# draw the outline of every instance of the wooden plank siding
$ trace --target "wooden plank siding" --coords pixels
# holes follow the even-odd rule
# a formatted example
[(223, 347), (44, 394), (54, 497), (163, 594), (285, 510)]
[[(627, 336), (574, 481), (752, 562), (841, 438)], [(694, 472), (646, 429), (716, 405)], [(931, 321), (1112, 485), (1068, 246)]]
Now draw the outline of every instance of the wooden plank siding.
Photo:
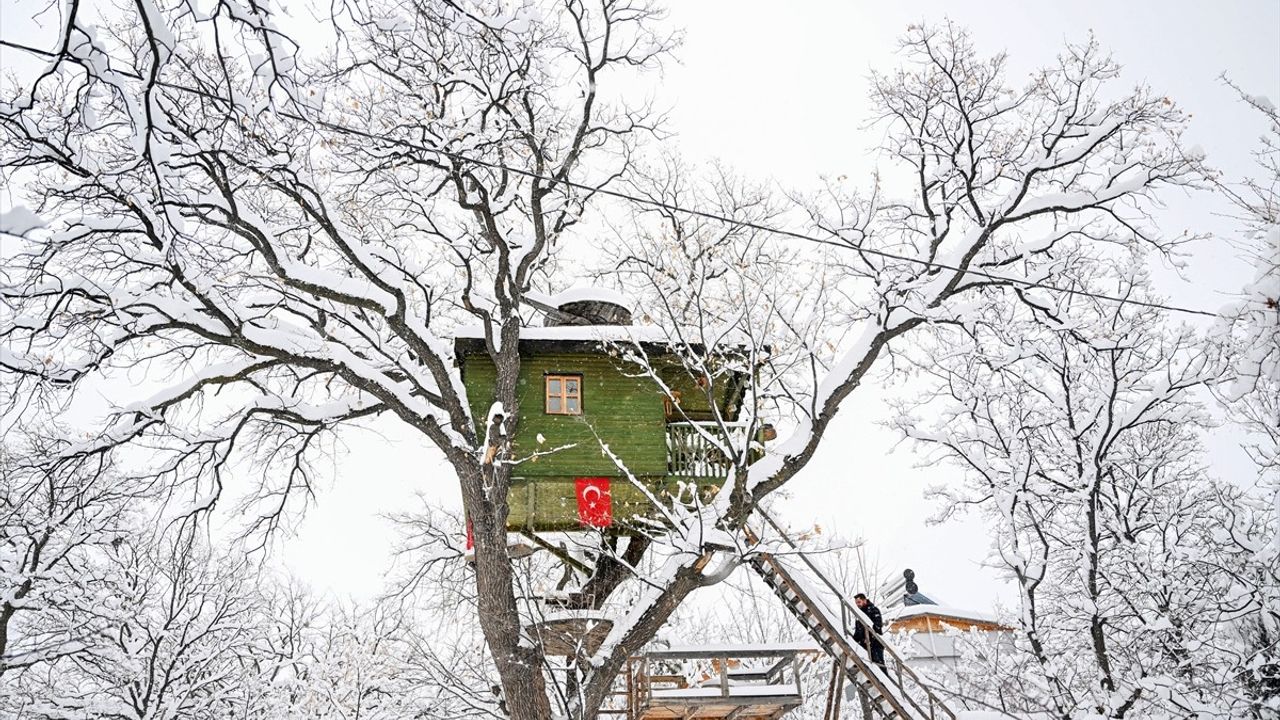
[[(649, 379), (627, 377), (607, 355), (549, 354), (523, 358), (516, 388), (521, 418), (512, 441), (518, 458), (530, 457), (532, 453), (566, 445), (573, 447), (525, 461), (515, 471), (522, 477), (583, 476), (620, 477), (616, 464), (602, 452), (601, 442), (606, 443), (635, 475), (665, 475), (666, 467), (665, 420), (661, 393)], [(466, 357), (463, 376), (474, 418), (481, 424), (488, 413), (497, 372), (487, 356), (474, 355)], [(582, 415), (549, 415), (544, 413), (544, 375), (549, 374), (580, 374), (582, 378)], [(538, 444), (537, 435), (542, 434), (546, 442)]]
[[(600, 447), (603, 442), (655, 496), (665, 498), (678, 492), (679, 481), (667, 477), (666, 416), (662, 393), (652, 380), (624, 370), (619, 360), (601, 350), (594, 353), (570, 352), (523, 353), (516, 394), (521, 416), (513, 438), (513, 450), (522, 461), (515, 470), (511, 492), (509, 526), (513, 529), (568, 530), (580, 527), (576, 501), (576, 477), (611, 477), (612, 512), (619, 532), (637, 515), (654, 516), (652, 507), (644, 492), (632, 484)], [(463, 356), (462, 372), (472, 412), (479, 426), (488, 414), (497, 372), (486, 354), (476, 353)], [(582, 415), (553, 415), (544, 413), (545, 394), (544, 375), (581, 375)], [(682, 372), (664, 375), (664, 382), (677, 383), (689, 406), (701, 410), (707, 407), (704, 391)], [(709, 479), (701, 488), (705, 498), (715, 491), (719, 479)], [(535, 458), (534, 454), (567, 445), (572, 446)], [(717, 387), (717, 395), (723, 397), (726, 391)]]
[[(507, 525), (511, 530), (526, 529), (542, 531), (567, 531), (582, 528), (577, 509), (575, 478), (570, 476), (514, 478), (509, 498), (510, 512)], [(613, 531), (623, 535), (636, 529), (636, 520), (645, 517), (652, 518), (657, 514), (644, 492), (629, 481), (620, 477), (613, 477), (611, 485), (612, 514), (614, 519)], [(679, 492), (677, 481), (663, 476), (637, 477), (656, 496), (664, 500)], [(712, 496), (716, 487), (711, 480), (699, 482), (704, 501)]]

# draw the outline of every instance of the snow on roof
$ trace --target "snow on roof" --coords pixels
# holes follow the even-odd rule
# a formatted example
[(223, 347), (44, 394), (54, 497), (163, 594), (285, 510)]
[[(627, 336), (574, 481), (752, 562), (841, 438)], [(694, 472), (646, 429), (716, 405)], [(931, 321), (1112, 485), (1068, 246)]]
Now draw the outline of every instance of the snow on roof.
[(537, 619), (534, 624), (540, 624), (555, 623), (567, 621), (577, 621), (608, 622), (612, 625), (612, 616), (608, 611), (567, 609), (547, 612)]
[(630, 312), (635, 313), (634, 302), (627, 296), (615, 290), (605, 288), (586, 286), (577, 286), (553, 295), (547, 295), (534, 291), (530, 291), (525, 294), (531, 299), (558, 308), (567, 303), (588, 301), (607, 302), (624, 307)]
[[(614, 342), (668, 343), (669, 339), (667, 332), (659, 326), (647, 325), (573, 325), (552, 327), (525, 327), (521, 329), (520, 340)], [(454, 338), (465, 339), (484, 339), (484, 328), (480, 325), (464, 325), (457, 328), (454, 333)]]
[(747, 643), (739, 644), (708, 644), (673, 646), (663, 649), (652, 651), (651, 655), (710, 655), (736, 657), (740, 657), (752, 655), (766, 655), (770, 653), (784, 653), (814, 651), (820, 651), (821, 647), (812, 641), (800, 641), (798, 642), (787, 642), (756, 644)]
[(957, 608), (931, 604), (919, 605), (903, 606), (886, 613), (887, 617), (890, 621), (899, 620), (915, 617), (930, 615), (961, 620), (992, 623), (1000, 623), (999, 619), (992, 614)]
[(670, 700), (681, 699), (727, 697), (779, 697), (799, 695), (799, 688), (793, 683), (777, 685), (745, 685), (729, 686), (727, 696), (720, 687), (677, 688), (652, 689), (651, 696), (656, 699), (666, 699)]

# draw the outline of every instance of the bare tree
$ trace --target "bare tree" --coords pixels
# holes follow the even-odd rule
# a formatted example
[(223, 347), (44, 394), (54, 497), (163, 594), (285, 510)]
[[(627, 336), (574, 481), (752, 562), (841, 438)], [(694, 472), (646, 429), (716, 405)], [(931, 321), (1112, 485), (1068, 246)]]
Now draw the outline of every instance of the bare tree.
[(81, 4), (70, 5), (52, 65), (3, 112), (4, 168), (29, 186), (35, 212), (58, 219), (50, 232), (31, 238), (5, 267), (5, 368), (10, 376), (75, 394), (121, 367), (144, 362), (170, 376), (148, 400), (120, 410), (97, 438), (69, 452), (87, 458), (145, 438), (160, 448), (155, 477), (202, 484), (191, 512), (211, 510), (237, 458), (255, 452), (268, 472), (250, 514), (251, 530), (269, 530), (312, 481), (308, 458), (324, 434), (379, 414), (400, 419), (442, 450), (457, 471), (476, 539), (481, 621), (507, 695), (529, 699), (512, 717), (548, 716), (538, 652), (522, 642), (505, 543), (508, 472), (498, 434), (475, 426), (445, 336), (460, 315), (485, 321), (489, 352), (500, 370), (492, 421), (514, 425), (520, 417), (513, 393), (519, 362), (515, 341), (526, 316), (525, 294), (541, 277), (562, 234), (576, 224), (593, 191), (624, 170), (633, 138), (651, 129), (648, 114), (611, 108), (600, 89), (613, 73), (654, 65), (672, 42), (651, 30), (656, 13), (640, 2), (552, 3), (491, 17), (447, 3), (350, 3), (334, 7), (337, 49), (309, 72), (265, 7), (223, 1), (211, 13), (188, 3), (138, 1), (116, 24), (91, 32)]
[(1220, 330), (1234, 350), (1234, 381), (1223, 389), (1224, 398), (1235, 412), (1239, 422), (1258, 438), (1247, 448), (1265, 480), (1276, 483), (1280, 471), (1280, 412), (1276, 399), (1280, 394), (1280, 286), (1280, 115), (1269, 99), (1241, 93), (1242, 98), (1266, 120), (1268, 127), (1256, 152), (1257, 175), (1235, 184), (1217, 176), (1215, 186), (1233, 205), (1245, 235), (1237, 243), (1242, 255), (1255, 269), (1255, 277), (1242, 291), (1239, 301), (1226, 309)]
[[(706, 442), (726, 442), (720, 453), (732, 464), (717, 500), (670, 524), (683, 529), (654, 542), (669, 548), (681, 538), (705, 537), (704, 527), (740, 528), (757, 502), (792, 479), (809, 461), (842, 403), (871, 375), (898, 338), (924, 326), (970, 322), (982, 298), (1012, 300), (1043, 318), (1055, 318), (1070, 296), (1044, 290), (1046, 284), (1084, 293), (1062, 262), (1064, 257), (1100, 263), (1147, 251), (1171, 256), (1185, 238), (1162, 238), (1143, 211), (1162, 187), (1194, 184), (1200, 176), (1199, 157), (1181, 152), (1175, 139), (1183, 117), (1170, 100), (1143, 89), (1108, 97), (1119, 68), (1094, 42), (1072, 47), (1022, 89), (1004, 84), (1003, 58), (981, 59), (963, 30), (949, 26), (912, 29), (902, 43), (907, 67), (874, 83), (873, 104), (888, 127), (888, 155), (909, 173), (915, 192), (901, 200), (886, 199), (879, 185), (868, 198), (848, 194), (834, 182), (823, 195), (803, 200), (810, 228), (804, 234), (770, 232), (779, 210), (757, 189), (723, 173), (705, 185), (692, 181), (678, 164), (662, 165), (637, 182), (647, 201), (611, 253), (619, 283), (645, 300), (646, 311), (664, 328), (690, 376), (714, 380), (714, 373), (735, 370), (748, 376), (742, 421), (746, 431), (735, 436), (722, 416)], [(753, 463), (752, 443), (765, 418), (777, 425), (781, 440)], [(637, 350), (626, 358), (660, 381), (660, 369)], [(675, 594), (699, 581), (661, 582)], [(689, 205), (702, 210), (693, 216), (678, 209)], [(668, 595), (654, 592), (655, 610)]]
[(17, 703), (18, 716), (41, 718), (115, 718), (135, 720), (220, 717), (236, 705), (243, 680), (241, 657), (250, 650), (253, 630), (261, 609), (253, 586), (244, 575), (243, 563), (208, 557), (208, 553), (187, 542), (152, 546), (126, 539), (99, 559), (116, 582), (116, 586), (95, 598), (101, 607), (68, 609), (65, 620), (79, 626), (92, 626), (95, 634), (85, 650), (26, 668), (14, 676), (9, 702)]
[(46, 466), (43, 459), (57, 455), (65, 445), (49, 438), (18, 439), (16, 432), (0, 450), (0, 584), (0, 676), (38, 665), (44, 665), (89, 652), (100, 642), (102, 632), (112, 621), (112, 611), (100, 601), (120, 590), (120, 578), (101, 562), (101, 554), (128, 538), (136, 518), (136, 507), (129, 507), (146, 497), (145, 487), (118, 472), (101, 458), (91, 458)]
[[(1072, 243), (1100, 256), (1148, 245), (1166, 253), (1176, 244), (1145, 225), (1145, 211), (1161, 189), (1195, 183), (1200, 161), (1177, 146), (1183, 117), (1170, 101), (1145, 89), (1115, 91), (1118, 68), (1094, 43), (1072, 47), (1022, 89), (1006, 83), (1002, 57), (982, 59), (959, 28), (912, 28), (903, 43), (906, 68), (876, 82), (872, 101), (888, 128), (888, 155), (914, 179), (908, 199), (890, 202), (832, 191), (807, 203), (815, 245), (734, 223), (773, 218), (770, 204), (735, 190), (721, 195), (735, 222), (691, 226), (691, 218), (668, 211), (636, 218), (636, 261), (671, 249), (670, 263), (618, 262), (627, 286), (653, 299), (653, 314), (693, 378), (735, 370), (752, 377), (745, 433), (737, 433), (723, 487), (712, 499), (654, 500), (661, 532), (624, 541), (600, 537), (580, 597), (622, 613), (597, 657), (576, 659), (568, 680), (548, 684), (548, 658), (523, 634), (519, 584), (506, 541), (519, 368), (518, 340), (556, 269), (556, 253), (603, 189), (627, 171), (637, 141), (657, 127), (652, 113), (611, 104), (604, 90), (617, 73), (653, 67), (673, 46), (652, 8), (640, 2), (549, 2), (493, 13), (441, 0), (397, 4), (354, 0), (330, 7), (334, 39), (324, 54), (299, 54), (264, 5), (222, 0), (210, 11), (179, 0), (136, 0), (119, 22), (90, 29), (86, 6), (72, 2), (49, 67), (0, 111), (0, 165), (48, 227), (29, 231), (4, 269), (1, 367), (26, 395), (83, 396), (132, 368), (147, 368), (154, 387), (59, 459), (92, 459), (144, 444), (152, 454), (146, 475), (182, 489), (193, 517), (212, 510), (246, 467), (261, 474), (247, 507), (248, 533), (271, 531), (310, 490), (313, 457), (324, 437), (376, 416), (404, 424), (443, 452), (457, 475), (475, 541), (475, 610), (511, 718), (592, 717), (628, 656), (643, 647), (689, 594), (724, 577), (742, 558), (741, 532), (756, 504), (806, 467), (837, 411), (896, 339), (918, 327), (967, 317), (974, 296), (1007, 294), (1052, 315), (1061, 297), (1034, 287), (1058, 279), (1057, 253)], [(462, 320), (479, 321), (497, 374), (486, 419), (473, 417), (445, 337)], [(769, 419), (786, 438), (762, 453), (753, 435)], [(645, 191), (684, 200), (681, 185)], [(632, 351), (625, 359), (642, 372), (653, 365)]]
[[(1012, 577), (1020, 594), (1017, 651), (975, 655), (966, 687), (984, 687), (983, 678), (1020, 677), (1022, 683), (986, 682), (985, 702), (998, 709), (1035, 710), (1066, 719), (1090, 712), (1105, 717), (1238, 717), (1248, 709), (1259, 711), (1243, 683), (1250, 663), (1229, 628), (1262, 612), (1255, 572), (1265, 570), (1269, 560), (1240, 550), (1265, 535), (1265, 505), (1205, 473), (1198, 436), (1209, 420), (1195, 393), (1218, 376), (1202, 338), (1187, 328), (1171, 328), (1157, 310), (1115, 306), (1086, 297), (1063, 307), (1051, 323), (1025, 308), (988, 307), (983, 319), (940, 332), (919, 359), (921, 371), (936, 381), (932, 395), (898, 421), (902, 432), (964, 469), (965, 483), (936, 489), (944, 517), (971, 508), (984, 516), (993, 532), (992, 563)], [(1148, 297), (1142, 273), (1120, 274), (1091, 262), (1078, 266), (1086, 286), (1107, 287), (1133, 298)]]
[(1237, 301), (1226, 307), (1215, 334), (1220, 347), (1226, 350), (1230, 380), (1215, 389), (1231, 420), (1248, 434), (1243, 446), (1258, 469), (1257, 485), (1272, 499), (1269, 515), (1270, 542), (1260, 543), (1250, 537), (1236, 538), (1241, 552), (1259, 559), (1254, 571), (1260, 574), (1242, 579), (1256, 589), (1251, 600), (1263, 610), (1240, 627), (1253, 651), (1241, 661), (1249, 670), (1253, 689), (1259, 700), (1280, 694), (1280, 575), (1280, 478), (1280, 115), (1270, 99), (1249, 94), (1227, 81), (1243, 100), (1263, 117), (1268, 126), (1256, 153), (1256, 175), (1237, 183), (1216, 176), (1215, 187), (1231, 201), (1244, 234), (1236, 243), (1242, 256), (1256, 270), (1253, 279), (1243, 288)]

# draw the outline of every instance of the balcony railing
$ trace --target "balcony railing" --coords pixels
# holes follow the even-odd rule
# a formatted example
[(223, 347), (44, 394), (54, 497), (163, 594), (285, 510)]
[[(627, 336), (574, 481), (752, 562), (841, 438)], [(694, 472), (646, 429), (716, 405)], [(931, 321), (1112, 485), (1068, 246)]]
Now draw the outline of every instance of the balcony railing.
[(801, 644), (698, 646), (654, 651), (628, 659), (625, 674), (626, 717), (630, 720), (647, 720), (651, 718), (737, 718), (747, 711), (749, 717), (779, 717), (803, 703), (801, 658), (815, 658), (820, 651), (808, 643)]
[(739, 452), (747, 429), (744, 425), (733, 423), (699, 422), (681, 421), (667, 423), (666, 435), (668, 475), (693, 478), (723, 478), (733, 465), (727, 453)]

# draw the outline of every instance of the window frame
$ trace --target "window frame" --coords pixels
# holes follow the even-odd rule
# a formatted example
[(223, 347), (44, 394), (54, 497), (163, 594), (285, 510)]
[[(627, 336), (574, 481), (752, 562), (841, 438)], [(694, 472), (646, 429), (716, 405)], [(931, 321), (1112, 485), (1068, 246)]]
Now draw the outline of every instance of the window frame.
[[(544, 377), (544, 415), (567, 416), (571, 417), (583, 415), (585, 408), (583, 374), (570, 372), (545, 372)], [(553, 379), (561, 381), (561, 392), (556, 395), (560, 400), (562, 409), (558, 411), (552, 411), (549, 407), (549, 401), (553, 396), (550, 390), (550, 383)], [(568, 394), (566, 380), (574, 380), (577, 384), (577, 393), (572, 396)], [(572, 398), (578, 400), (578, 408), (576, 412), (568, 411), (568, 400)]]

